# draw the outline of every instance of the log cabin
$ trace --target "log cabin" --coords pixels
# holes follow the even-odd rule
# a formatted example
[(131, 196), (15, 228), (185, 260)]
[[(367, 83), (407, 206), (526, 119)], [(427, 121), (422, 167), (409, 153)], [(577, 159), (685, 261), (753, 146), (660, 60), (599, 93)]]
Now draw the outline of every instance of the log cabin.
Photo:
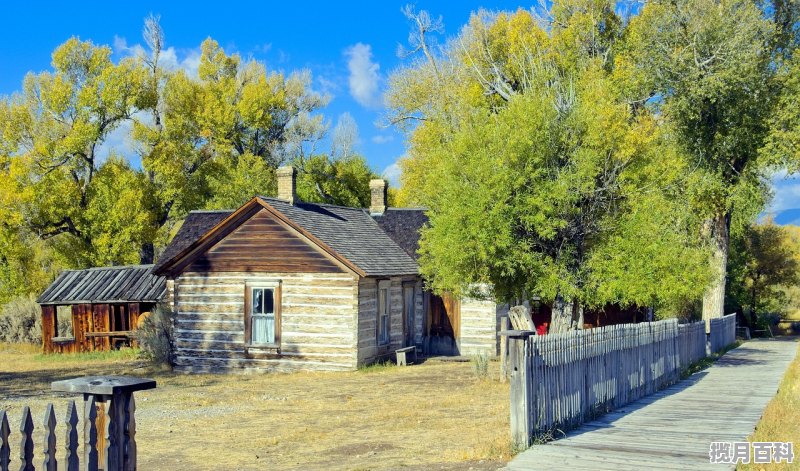
[(278, 197), (255, 197), (234, 211), (192, 211), (155, 266), (152, 273), (169, 279), (169, 301), (175, 313), (176, 368), (185, 371), (214, 371), (234, 369), (256, 369), (276, 371), (315, 370), (350, 370), (391, 356), (396, 350), (412, 346), (427, 354), (497, 354), (499, 317), (503, 312), (493, 302), (437, 296), (425, 290), (416, 259), (420, 230), (427, 221), (424, 210), (411, 208), (387, 208), (385, 180), (370, 181), (372, 199), (370, 209), (301, 202), (296, 195), (296, 172), (291, 166), (278, 169)]
[(151, 311), (155, 305), (164, 299), (166, 292), (166, 279), (152, 274), (153, 265), (140, 265), (92, 268), (83, 270), (64, 270), (36, 301), (41, 307), (42, 343), (44, 353), (65, 353), (110, 350), (124, 345), (131, 346), (136, 344), (134, 332), (141, 318)]

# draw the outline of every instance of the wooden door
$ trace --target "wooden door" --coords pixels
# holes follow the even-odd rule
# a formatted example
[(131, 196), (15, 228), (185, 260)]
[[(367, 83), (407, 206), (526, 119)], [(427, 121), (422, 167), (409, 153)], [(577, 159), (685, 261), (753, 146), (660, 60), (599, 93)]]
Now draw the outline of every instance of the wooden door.
[(403, 314), (404, 336), (404, 346), (410, 346), (414, 345), (415, 335), (415, 288), (414, 284), (403, 284)]
[(458, 347), (458, 341), (460, 334), (460, 302), (452, 296), (446, 294), (445, 296), (430, 295), (430, 308), (428, 320), (427, 334), (427, 349), (429, 354), (455, 355), (459, 354)]
[(446, 293), (442, 298), (444, 306), (445, 313), (452, 330), (452, 335), (454, 340), (458, 341), (460, 337), (460, 301), (451, 295)]

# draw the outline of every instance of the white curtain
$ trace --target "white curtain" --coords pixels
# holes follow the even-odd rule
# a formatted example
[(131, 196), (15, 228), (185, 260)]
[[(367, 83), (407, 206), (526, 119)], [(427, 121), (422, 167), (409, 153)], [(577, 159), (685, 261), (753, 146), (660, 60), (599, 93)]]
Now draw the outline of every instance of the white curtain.
[(275, 323), (274, 314), (258, 314), (252, 316), (252, 343), (257, 344), (272, 344), (275, 340)]

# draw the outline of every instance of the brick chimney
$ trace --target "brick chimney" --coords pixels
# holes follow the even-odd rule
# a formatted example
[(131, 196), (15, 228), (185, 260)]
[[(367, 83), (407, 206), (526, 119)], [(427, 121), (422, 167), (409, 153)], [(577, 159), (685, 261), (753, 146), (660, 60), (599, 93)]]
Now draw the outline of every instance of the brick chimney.
[(284, 166), (277, 169), (277, 179), (278, 193), (277, 198), (288, 202), (293, 205), (298, 200), (296, 192), (296, 178), (297, 172), (292, 166)]
[(387, 191), (387, 185), (385, 180), (381, 179), (372, 179), (369, 184), (371, 193), (370, 215), (381, 215), (386, 211)]

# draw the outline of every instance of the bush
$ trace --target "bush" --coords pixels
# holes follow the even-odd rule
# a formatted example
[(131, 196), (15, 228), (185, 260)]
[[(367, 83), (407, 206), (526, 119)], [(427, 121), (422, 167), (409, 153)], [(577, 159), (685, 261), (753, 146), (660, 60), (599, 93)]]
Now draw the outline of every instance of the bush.
[(13, 297), (0, 311), (0, 342), (40, 344), (42, 332), (41, 323), (41, 311), (34, 295)]
[(473, 370), (477, 378), (482, 380), (488, 378), (489, 360), (489, 356), (485, 353), (481, 353), (472, 357), (472, 362)]
[(169, 365), (173, 365), (174, 341), (173, 325), (174, 313), (167, 305), (158, 305), (150, 314), (143, 317), (140, 321), (136, 333), (140, 348), (143, 355), (150, 361), (156, 364)]

